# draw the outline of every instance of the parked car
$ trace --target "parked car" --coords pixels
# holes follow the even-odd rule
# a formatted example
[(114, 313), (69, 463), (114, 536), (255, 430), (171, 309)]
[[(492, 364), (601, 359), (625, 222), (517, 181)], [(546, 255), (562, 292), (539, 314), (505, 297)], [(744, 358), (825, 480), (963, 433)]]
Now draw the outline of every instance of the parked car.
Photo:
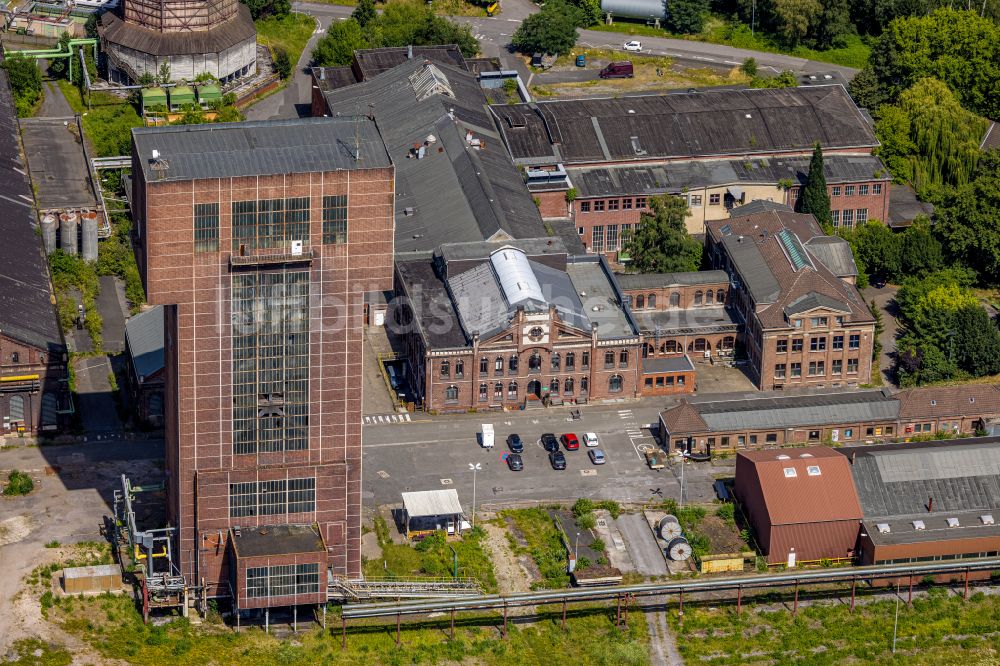
[(541, 67), (542, 65), (543, 53), (537, 52), (532, 55), (531, 64), (532, 67)]
[(595, 465), (602, 465), (606, 463), (606, 457), (604, 453), (601, 449), (592, 449), (588, 451), (591, 462)]
[(576, 435), (572, 433), (565, 433), (559, 438), (567, 451), (576, 450), (580, 449), (580, 444)]
[(554, 470), (566, 470), (566, 459), (564, 453), (561, 451), (557, 450), (549, 453), (550, 464)]
[(516, 454), (522, 453), (524, 449), (523, 443), (520, 437), (517, 433), (512, 433), (507, 438), (507, 443), (510, 451)]
[(522, 458), (518, 453), (512, 453), (507, 455), (507, 462), (508, 466), (511, 471), (520, 471), (524, 470)]
[(622, 61), (618, 62), (612, 62), (599, 71), (599, 77), (603, 79), (614, 78), (632, 78), (634, 74), (633, 64), (629, 61)]
[(596, 433), (589, 432), (584, 434), (584, 443), (586, 447), (591, 448), (599, 446), (599, 442)]
[(623, 48), (625, 51), (634, 52), (642, 52), (642, 47), (641, 42), (637, 40), (632, 40), (624, 43)]
[(586, 67), (586, 54), (578, 54), (575, 58), (575, 65), (578, 67)]
[(540, 437), (540, 442), (544, 450), (550, 452), (557, 451), (559, 447), (559, 443), (556, 437), (553, 433), (545, 433)]

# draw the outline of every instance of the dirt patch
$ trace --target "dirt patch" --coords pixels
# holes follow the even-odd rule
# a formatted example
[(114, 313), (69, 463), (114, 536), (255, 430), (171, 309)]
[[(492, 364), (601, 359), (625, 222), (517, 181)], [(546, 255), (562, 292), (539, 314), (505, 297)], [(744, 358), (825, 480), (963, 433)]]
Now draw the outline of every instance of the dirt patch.
[(32, 527), (32, 521), (27, 515), (16, 516), (0, 521), (0, 546), (19, 542), (25, 539), (30, 534)]
[(503, 528), (491, 523), (481, 523), (482, 527), (486, 530), (488, 536), (485, 545), (489, 551), (492, 560), (500, 594), (507, 594), (530, 591), (530, 584), (531, 578), (522, 561), (512, 550), (507, 539), (507, 533)]
[(747, 544), (741, 539), (737, 528), (716, 515), (707, 515), (698, 525), (697, 531), (708, 538), (710, 545), (710, 554), (738, 553), (749, 550)]

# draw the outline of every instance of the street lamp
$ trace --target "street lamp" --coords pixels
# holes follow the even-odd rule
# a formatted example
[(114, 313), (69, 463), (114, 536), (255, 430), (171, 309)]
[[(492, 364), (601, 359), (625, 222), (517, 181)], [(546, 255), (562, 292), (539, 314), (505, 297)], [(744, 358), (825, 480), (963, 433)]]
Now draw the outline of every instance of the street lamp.
[(469, 468), (473, 473), (473, 495), (472, 518), (472, 527), (475, 528), (476, 497), (476, 475), (478, 471), (482, 469), (480, 463), (469, 463)]
[(576, 534), (575, 551), (574, 555), (576, 560), (578, 560), (578, 552), (579, 540), (580, 532), (577, 532)]

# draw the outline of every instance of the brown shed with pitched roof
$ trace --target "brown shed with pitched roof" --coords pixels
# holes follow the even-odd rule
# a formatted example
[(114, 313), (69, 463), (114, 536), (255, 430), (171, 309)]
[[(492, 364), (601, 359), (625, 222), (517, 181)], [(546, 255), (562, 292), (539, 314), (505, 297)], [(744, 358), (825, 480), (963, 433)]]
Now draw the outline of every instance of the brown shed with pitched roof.
[(768, 450), (740, 452), (737, 457), (734, 493), (754, 531), (760, 548), (770, 564), (791, 563), (793, 553), (795, 563), (824, 560), (843, 560), (853, 557), (863, 514), (850, 470), (849, 460), (828, 447), (808, 447), (794, 450)]

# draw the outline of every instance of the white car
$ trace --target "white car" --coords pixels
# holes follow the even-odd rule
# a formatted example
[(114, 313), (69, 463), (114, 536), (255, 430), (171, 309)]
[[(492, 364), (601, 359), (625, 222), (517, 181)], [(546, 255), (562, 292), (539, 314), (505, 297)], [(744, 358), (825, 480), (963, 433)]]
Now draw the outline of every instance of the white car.
[(642, 50), (641, 41), (633, 40), (628, 42), (624, 43), (623, 48), (625, 51), (634, 52), (641, 52)]
[(590, 448), (599, 446), (599, 442), (596, 433), (589, 432), (584, 434), (583, 438), (585, 446)]

